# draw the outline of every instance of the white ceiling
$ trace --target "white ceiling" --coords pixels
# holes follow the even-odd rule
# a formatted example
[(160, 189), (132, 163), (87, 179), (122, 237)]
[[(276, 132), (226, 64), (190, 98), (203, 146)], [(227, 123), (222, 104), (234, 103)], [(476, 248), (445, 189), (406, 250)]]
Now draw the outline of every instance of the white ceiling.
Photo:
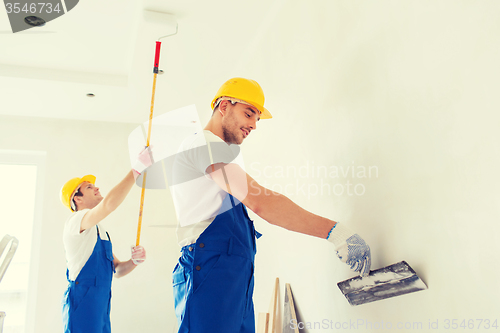
[[(157, 38), (174, 32), (178, 23), (178, 34), (162, 40), (160, 67), (166, 73), (158, 76), (155, 104), (155, 115), (180, 107), (191, 104), (208, 108), (212, 96), (221, 84), (235, 73), (244, 76), (244, 64), (251, 56), (253, 47), (264, 34), (267, 26), (284, 1), (254, 0), (250, 2), (227, 0), (197, 1), (193, 0), (173, 1), (147, 0), (142, 1), (128, 0), (81, 0), (73, 10), (39, 28), (35, 28), (12, 34), (6, 11), (0, 11), (0, 114), (9, 115), (140, 123), (148, 118), (152, 93), (154, 51)], [(168, 14), (163, 22), (157, 22), (143, 17), (144, 9)], [(96, 94), (93, 98), (86, 97), (87, 93)]]

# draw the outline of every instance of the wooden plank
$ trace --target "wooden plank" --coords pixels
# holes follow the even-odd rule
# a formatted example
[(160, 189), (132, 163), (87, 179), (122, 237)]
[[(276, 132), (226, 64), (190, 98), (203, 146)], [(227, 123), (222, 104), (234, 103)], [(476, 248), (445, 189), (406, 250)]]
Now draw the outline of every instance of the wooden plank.
[(279, 297), (278, 298), (279, 292), (279, 278), (276, 278), (275, 285), (273, 292), (273, 295), (271, 299), (269, 310), (269, 316), (268, 333), (277, 333), (281, 332), (277, 329), (277, 319), (279, 311), (278, 301)]
[(277, 303), (276, 312), (275, 325), (275, 329), (277, 333), (282, 333), (282, 305), (280, 293), (282, 291), (278, 283), (277, 287), (278, 291), (277, 292)]
[(257, 333), (268, 333), (269, 315), (269, 313), (259, 313), (258, 316), (258, 322)]
[(297, 318), (295, 308), (293, 297), (290, 284), (287, 283), (285, 286), (285, 297), (284, 306), (283, 325), (283, 329), (282, 333), (299, 333), (297, 322)]

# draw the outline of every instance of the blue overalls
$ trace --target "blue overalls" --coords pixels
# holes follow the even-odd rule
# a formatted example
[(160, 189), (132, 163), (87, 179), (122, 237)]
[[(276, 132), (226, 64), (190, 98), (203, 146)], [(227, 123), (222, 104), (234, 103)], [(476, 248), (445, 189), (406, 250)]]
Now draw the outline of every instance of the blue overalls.
[(68, 280), (69, 284), (64, 296), (63, 303), (63, 311), (64, 333), (107, 333), (111, 332), (110, 321), (111, 284), (114, 271), (112, 245), (110, 240), (101, 240), (98, 227), (96, 225), (98, 237), (93, 252), (77, 277), (75, 281)]
[(199, 237), (196, 243), (182, 248), (182, 254), (173, 272), (173, 282), (175, 310), (179, 326), (179, 333), (215, 333), (255, 333), (255, 324), (253, 304), (254, 272), (254, 259), (256, 251), (256, 244), (255, 239), (261, 236), (254, 229), (253, 221), (249, 219), (245, 206), (232, 196), (227, 194), (218, 215)]

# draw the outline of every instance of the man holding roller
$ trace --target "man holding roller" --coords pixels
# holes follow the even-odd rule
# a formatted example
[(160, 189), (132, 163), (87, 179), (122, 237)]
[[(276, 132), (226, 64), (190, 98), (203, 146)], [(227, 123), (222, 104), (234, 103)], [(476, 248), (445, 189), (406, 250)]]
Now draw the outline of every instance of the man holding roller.
[(132, 247), (131, 259), (127, 261), (121, 261), (113, 254), (111, 241), (109, 235), (100, 223), (122, 203), (134, 184), (134, 176), (139, 175), (137, 171), (131, 170), (122, 181), (113, 188), (105, 198), (99, 193), (99, 188), (95, 186), (96, 176), (88, 175), (81, 178), (74, 178), (65, 183), (61, 189), (60, 198), (63, 204), (74, 213), (65, 222), (63, 240), (66, 253), (68, 288), (65, 293), (63, 301), (64, 333), (111, 333), (110, 322), (110, 312), (111, 284), (113, 275), (118, 278), (127, 275), (146, 259), (145, 249), (141, 246)]
[(252, 296), (253, 288), (254, 257), (256, 252), (256, 238), (260, 237), (247, 213), (247, 207), (269, 223), (294, 231), (325, 239), (332, 243), (339, 259), (364, 276), (368, 275), (371, 263), (370, 248), (360, 236), (342, 224), (306, 211), (285, 196), (263, 187), (244, 171), (240, 159), (238, 146), (256, 129), (258, 120), (273, 118), (264, 105), (264, 95), (259, 83), (243, 78), (233, 78), (223, 84), (212, 101), (212, 116), (202, 133), (198, 133), (184, 141), (174, 163), (172, 194), (179, 221), (177, 232), (182, 254), (173, 272), (173, 283), (176, 315), (179, 323), (179, 332), (198, 333), (202, 332), (235, 333), (255, 332), (255, 326)]

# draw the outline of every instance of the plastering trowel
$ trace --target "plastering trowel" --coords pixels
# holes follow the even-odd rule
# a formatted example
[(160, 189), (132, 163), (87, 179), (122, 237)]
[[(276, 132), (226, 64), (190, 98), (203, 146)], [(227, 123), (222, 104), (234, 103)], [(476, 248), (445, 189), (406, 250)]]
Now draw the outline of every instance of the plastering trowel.
[(359, 276), (340, 282), (337, 284), (341, 291), (352, 306), (363, 304), (414, 292), (427, 289), (427, 287), (422, 280), (418, 277), (416, 273), (404, 260), (386, 267), (372, 271), (368, 276), (363, 278)]

